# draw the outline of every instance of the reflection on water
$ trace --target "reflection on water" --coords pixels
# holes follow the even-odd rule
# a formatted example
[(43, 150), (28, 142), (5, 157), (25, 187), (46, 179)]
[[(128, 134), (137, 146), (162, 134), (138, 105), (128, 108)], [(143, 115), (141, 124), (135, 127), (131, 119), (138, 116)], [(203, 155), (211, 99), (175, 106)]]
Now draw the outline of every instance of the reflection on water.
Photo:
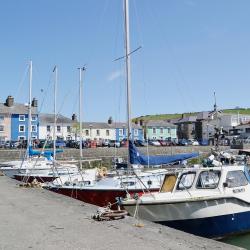
[(221, 240), (222, 242), (237, 246), (242, 247), (246, 249), (250, 250), (250, 233), (248, 233), (246, 234), (234, 236)]

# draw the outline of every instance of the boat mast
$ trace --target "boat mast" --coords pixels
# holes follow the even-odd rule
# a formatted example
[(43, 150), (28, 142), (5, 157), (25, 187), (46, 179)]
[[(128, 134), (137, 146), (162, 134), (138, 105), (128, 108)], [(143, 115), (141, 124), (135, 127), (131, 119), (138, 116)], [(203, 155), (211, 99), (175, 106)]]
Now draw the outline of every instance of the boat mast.
[(56, 124), (57, 116), (56, 111), (57, 113), (56, 107), (57, 109), (56, 104), (57, 100), (56, 97), (57, 89), (58, 73), (57, 66), (55, 66), (53, 70), (54, 74), (55, 72), (54, 90), (54, 121), (53, 138), (53, 164), (55, 168), (56, 152)]
[[(124, 0), (124, 17), (125, 37), (125, 47), (126, 67), (126, 78), (127, 106), (127, 136), (128, 144), (132, 138), (131, 133), (131, 75), (130, 56), (130, 46), (129, 27), (129, 0)], [(130, 163), (130, 159), (129, 146), (128, 149), (128, 166)]]
[(31, 101), (32, 97), (32, 61), (30, 61), (29, 70), (29, 95), (28, 112), (28, 130), (27, 143), (27, 147), (28, 149), (31, 144), (31, 131), (32, 133), (31, 124), (31, 105), (32, 99)]
[(81, 144), (79, 146), (80, 150), (80, 162), (79, 160), (80, 166), (80, 171), (82, 168), (82, 156), (83, 158), (82, 149), (82, 140), (83, 142), (82, 137), (82, 84), (83, 86), (82, 77), (82, 73), (85, 69), (85, 67), (81, 67), (83, 68), (78, 68), (79, 70), (79, 128), (80, 132), (79, 130), (80, 141), (79, 143)]

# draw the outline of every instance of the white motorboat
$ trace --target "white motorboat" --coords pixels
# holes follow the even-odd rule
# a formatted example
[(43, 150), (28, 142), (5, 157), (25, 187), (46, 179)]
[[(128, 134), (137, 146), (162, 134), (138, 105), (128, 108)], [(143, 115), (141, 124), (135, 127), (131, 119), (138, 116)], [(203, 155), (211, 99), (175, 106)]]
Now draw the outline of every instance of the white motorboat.
[(140, 218), (162, 224), (200, 236), (214, 238), (218, 238), (237, 233), (242, 233), (250, 230), (250, 179), (247, 167), (243, 165), (225, 165), (218, 167), (206, 168), (202, 167), (179, 170), (177, 174), (167, 174), (159, 192), (144, 194), (137, 199), (125, 199), (120, 204), (128, 211), (130, 215), (138, 216)]

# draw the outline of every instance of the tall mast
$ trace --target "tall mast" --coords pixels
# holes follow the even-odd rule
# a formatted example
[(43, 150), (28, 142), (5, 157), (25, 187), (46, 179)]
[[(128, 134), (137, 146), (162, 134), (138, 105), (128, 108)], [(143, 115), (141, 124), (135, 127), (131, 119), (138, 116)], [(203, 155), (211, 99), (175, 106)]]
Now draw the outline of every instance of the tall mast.
[(32, 130), (31, 129), (31, 105), (32, 99), (31, 101), (32, 97), (32, 61), (30, 61), (29, 70), (29, 95), (28, 112), (28, 131), (27, 142), (28, 148), (31, 144), (31, 136), (32, 138), (31, 134)]
[[(126, 67), (126, 80), (127, 100), (127, 131), (127, 138), (128, 142), (132, 139), (131, 132), (131, 75), (130, 56), (130, 47), (129, 28), (129, 0), (124, 0), (124, 16), (125, 36), (125, 47)], [(129, 148), (128, 146), (128, 164), (130, 163), (130, 159)]]
[(78, 68), (79, 70), (79, 129), (80, 143), (79, 147), (80, 145), (80, 162), (79, 160), (80, 166), (80, 170), (82, 167), (82, 156), (83, 158), (82, 149), (82, 84), (83, 86), (82, 77), (82, 73), (85, 69), (85, 67), (81, 67), (83, 68)]
[(58, 74), (57, 66), (55, 66), (53, 70), (54, 74), (55, 72), (54, 88), (54, 121), (53, 138), (53, 163), (55, 167), (56, 153), (56, 128), (57, 112), (56, 114), (57, 110), (56, 111), (57, 105), (56, 107), (57, 100), (56, 96), (57, 90)]

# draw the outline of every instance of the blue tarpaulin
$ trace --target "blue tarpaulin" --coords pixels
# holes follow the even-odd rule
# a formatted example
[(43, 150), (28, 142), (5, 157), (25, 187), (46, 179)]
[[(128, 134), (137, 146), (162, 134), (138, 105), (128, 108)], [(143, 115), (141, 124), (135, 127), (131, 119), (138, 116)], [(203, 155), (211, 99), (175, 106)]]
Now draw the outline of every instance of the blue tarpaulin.
[(179, 154), (173, 155), (169, 155), (153, 156), (149, 155), (149, 156), (144, 155), (138, 151), (134, 144), (130, 141), (129, 143), (130, 163), (131, 164), (150, 165), (154, 165), (169, 164), (186, 160), (192, 158), (196, 157), (200, 154), (196, 152), (192, 153)]
[[(30, 147), (29, 145), (29, 156), (43, 156), (47, 158), (47, 159), (51, 159), (51, 157), (53, 157), (54, 152), (50, 150), (43, 151), (33, 150), (31, 145)], [(60, 149), (58, 149), (57, 148), (56, 153), (60, 153), (64, 151)]]

